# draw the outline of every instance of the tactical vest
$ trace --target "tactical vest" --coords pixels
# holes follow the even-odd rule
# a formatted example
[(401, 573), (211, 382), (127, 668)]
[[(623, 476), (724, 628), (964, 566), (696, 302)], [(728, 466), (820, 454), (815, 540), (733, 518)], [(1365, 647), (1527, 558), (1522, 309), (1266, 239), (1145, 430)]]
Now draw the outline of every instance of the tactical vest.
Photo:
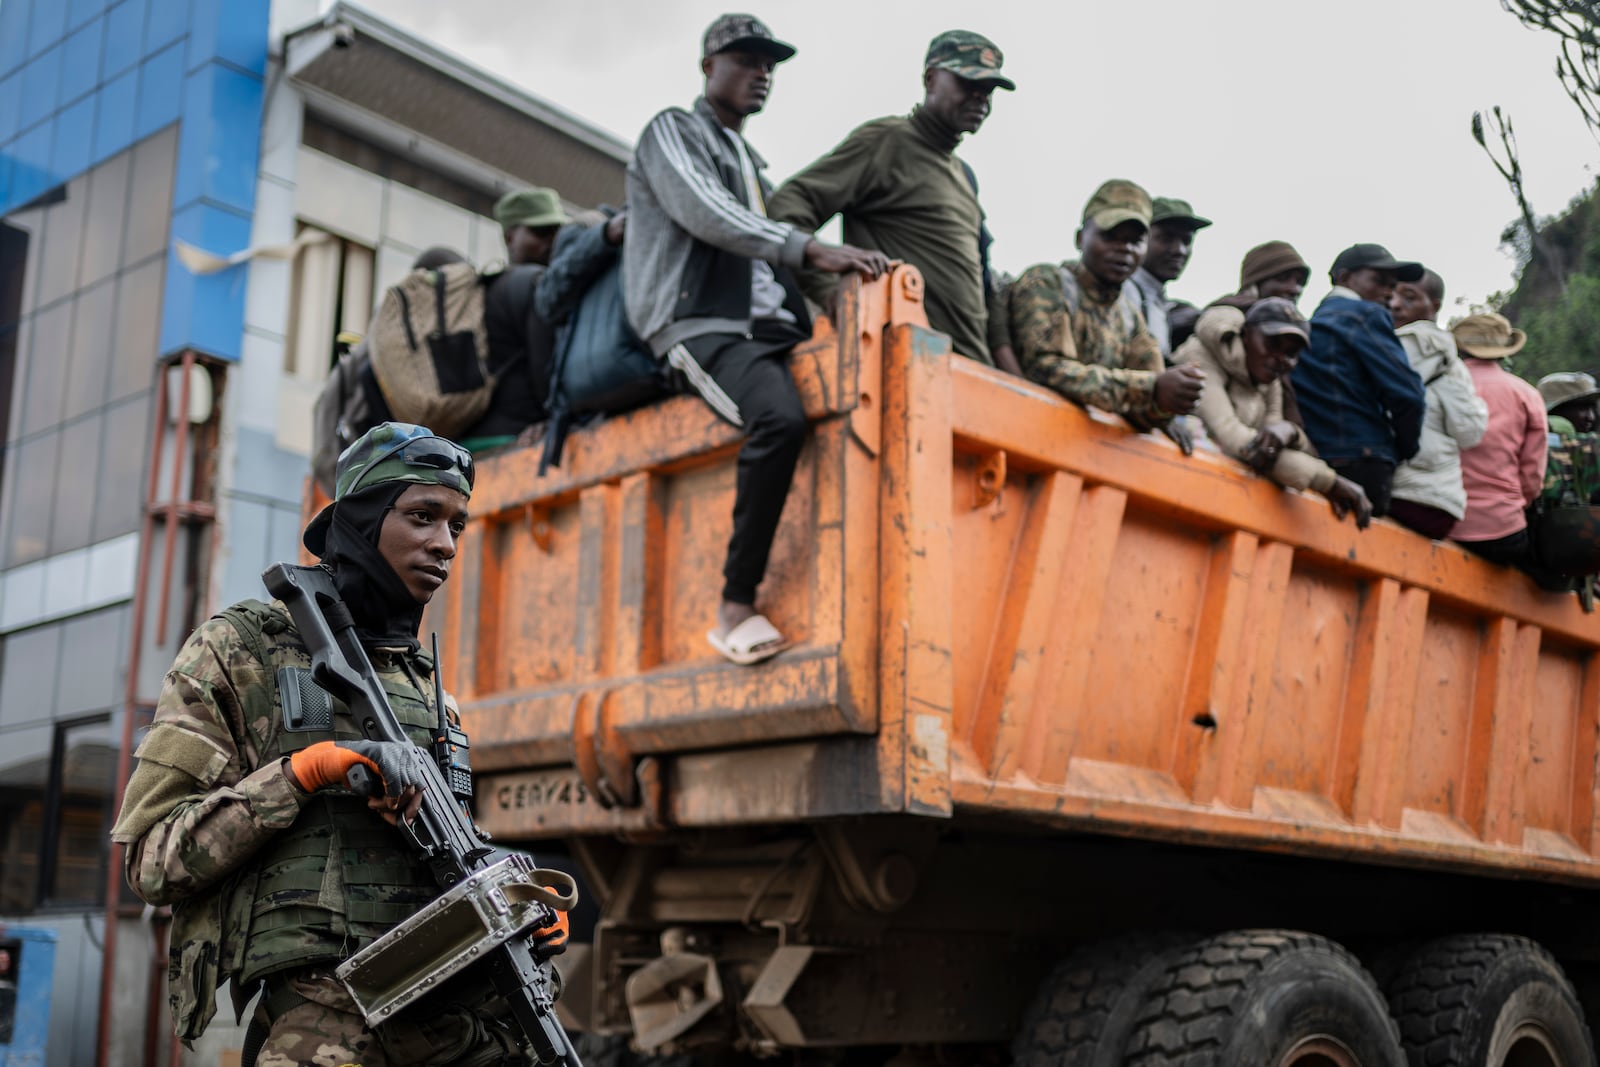
[[(250, 863), (210, 892), (173, 906), (169, 987), (179, 1036), (190, 1039), (202, 1032), (215, 1011), (215, 990), (225, 978), (233, 978), (236, 1007), (252, 994), (259, 980), (281, 970), (350, 957), (436, 897), (439, 890), (426, 865), (405, 848), (395, 828), (369, 810), (363, 797), (324, 792), (313, 795), (292, 825), (268, 843)], [(311, 680), (309, 655), (281, 607), (247, 600), (220, 613), (267, 669), (269, 693), (240, 693), (246, 726), (262, 767), (320, 741), (358, 739), (365, 736), (346, 705), (330, 697)], [(372, 661), (396, 716), (418, 746), (429, 746), (439, 718), (428, 695), (413, 682), (401, 657), (375, 653)], [(430, 677), (434, 666), (425, 654), (409, 657), (419, 680)]]

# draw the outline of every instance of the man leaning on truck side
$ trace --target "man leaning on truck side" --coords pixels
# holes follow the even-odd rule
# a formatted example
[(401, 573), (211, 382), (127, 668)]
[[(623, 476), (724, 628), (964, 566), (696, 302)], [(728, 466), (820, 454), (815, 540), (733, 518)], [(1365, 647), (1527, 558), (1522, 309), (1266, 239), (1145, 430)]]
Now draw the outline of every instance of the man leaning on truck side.
[(1312, 315), (1311, 343), (1291, 376), (1305, 430), (1320, 456), (1339, 473), (1362, 486), (1380, 517), (1388, 514), (1396, 465), (1417, 455), (1426, 403), (1422, 380), (1412, 368), (1395, 330), (1388, 303), (1397, 281), (1416, 282), (1425, 269), (1417, 262), (1397, 261), (1383, 246), (1366, 242), (1346, 248), (1336, 258), (1329, 272), (1333, 287)]
[(741, 137), (744, 121), (765, 107), (775, 66), (796, 54), (750, 14), (720, 16), (703, 35), (701, 64), (706, 89), (690, 110), (670, 107), (657, 115), (642, 133), (627, 172), (628, 236), (624, 244), (625, 298), (629, 322), (658, 358), (665, 359), (721, 418), (746, 431), (737, 466), (733, 520), (717, 622), (707, 639), (725, 658), (750, 665), (782, 651), (787, 641), (754, 605), (806, 431), (805, 415), (785, 360), (795, 344), (809, 336), (809, 313), (790, 271), (805, 266), (834, 273), (857, 271), (872, 279), (888, 270), (888, 257), (879, 252), (825, 244), (794, 226), (767, 218), (764, 161)]
[[(965, 135), (976, 133), (989, 115), (995, 89), (1015, 90), (1015, 83), (1000, 73), (1004, 55), (990, 40), (976, 33), (954, 29), (936, 36), (927, 49), (923, 71), (924, 99), (908, 116), (883, 117), (860, 126), (834, 149), (786, 182), (771, 199), (770, 215), (810, 232), (842, 212), (844, 239), (916, 266), (927, 281), (924, 302), (932, 327), (951, 336), (957, 353), (1021, 374), (994, 300), (999, 290), (989, 284), (988, 237), (973, 171), (954, 152)], [(800, 278), (812, 299), (827, 307), (837, 281), (806, 271)]]
[[(1160, 349), (1139, 312), (1122, 289), (1142, 260), (1152, 215), (1152, 200), (1143, 188), (1125, 179), (1105, 182), (1087, 202), (1077, 240), (1081, 261), (1032, 266), (1011, 287), (1010, 329), (1025, 376), (1078, 403), (1122, 415), (1141, 430), (1168, 425), (1174, 416), (1194, 411), (1204, 382), (1204, 372), (1191, 364), (1165, 369)], [(1192, 448), (1187, 439), (1177, 441), (1187, 454)]]

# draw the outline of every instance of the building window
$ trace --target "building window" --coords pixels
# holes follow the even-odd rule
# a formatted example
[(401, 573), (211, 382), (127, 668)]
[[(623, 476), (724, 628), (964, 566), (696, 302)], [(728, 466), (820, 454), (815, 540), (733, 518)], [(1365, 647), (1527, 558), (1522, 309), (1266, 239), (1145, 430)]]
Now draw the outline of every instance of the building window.
[(288, 375), (320, 384), (337, 358), (336, 337), (342, 332), (365, 335), (372, 313), (375, 255), (372, 249), (310, 226), (301, 226), (302, 241), (307, 231), (317, 235), (301, 246), (295, 259), (291, 282), (289, 340), (285, 356), (285, 370)]
[(140, 499), (121, 493), (110, 507), (93, 490), (102, 482), (141, 468), (148, 437), (178, 136), (173, 125), (63, 184), (54, 194), (8, 215), (0, 226), (0, 431), (4, 452), (0, 475), (0, 570), (22, 566), (137, 529)]
[(372, 249), (303, 223), (291, 276), (289, 321), (275, 427), (275, 443), (284, 450), (309, 456), (312, 445), (312, 415), (316, 398), (338, 354), (337, 339), (341, 333), (365, 335), (370, 322), (373, 302), (375, 255)]
[(97, 907), (103, 904), (115, 782), (117, 739), (113, 736), (109, 714), (54, 724), (49, 749), (19, 752), (20, 759), (7, 759), (0, 781), (0, 912), (21, 913), (44, 907)]

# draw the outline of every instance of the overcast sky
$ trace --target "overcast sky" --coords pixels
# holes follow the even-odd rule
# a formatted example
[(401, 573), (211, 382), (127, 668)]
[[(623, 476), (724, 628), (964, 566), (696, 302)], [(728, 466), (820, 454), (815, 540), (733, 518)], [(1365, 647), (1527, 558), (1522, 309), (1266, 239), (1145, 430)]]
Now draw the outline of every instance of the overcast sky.
[[(951, 27), (983, 32), (1001, 47), (1016, 93), (997, 92), (991, 118), (959, 151), (978, 173), (998, 266), (1012, 272), (1069, 255), (1083, 203), (1102, 179), (1126, 176), (1158, 195), (1181, 196), (1216, 224), (1200, 234), (1190, 267), (1171, 292), (1201, 304), (1236, 289), (1239, 258), (1253, 244), (1278, 237), (1293, 242), (1315, 271), (1302, 306), (1309, 310), (1325, 290), (1325, 270), (1340, 249), (1359, 240), (1383, 242), (1397, 257), (1423, 260), (1446, 279), (1451, 307), (1511, 286), (1513, 265), (1497, 238), (1517, 211), (1508, 189), (1468, 133), (1471, 113), (1498, 104), (1514, 117), (1534, 209), (1552, 215), (1592, 182), (1600, 150), (1555, 78), (1556, 37), (1525, 29), (1493, 0), (1112, 0), (1100, 3), (956, 3), (939, 0), (763, 0), (749, 9), (800, 52), (780, 69), (768, 108), (745, 127), (778, 183), (869, 119), (908, 111), (921, 97), (921, 64), (929, 38)], [(724, 6), (716, 0), (365, 0), (368, 9), (631, 142), (656, 110), (690, 102), (700, 90), (699, 39)]]

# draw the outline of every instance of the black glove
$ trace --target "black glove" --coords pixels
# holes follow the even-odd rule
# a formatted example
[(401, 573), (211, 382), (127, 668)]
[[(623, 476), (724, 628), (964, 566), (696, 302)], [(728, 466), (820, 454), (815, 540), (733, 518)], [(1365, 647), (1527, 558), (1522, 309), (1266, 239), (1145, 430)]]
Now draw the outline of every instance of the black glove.
[(398, 798), (407, 786), (422, 787), (427, 773), (427, 755), (418, 747), (409, 743), (353, 740), (336, 742), (326, 741), (317, 743), (290, 755), (290, 766), (302, 788), (308, 791), (347, 786), (363, 796)]

